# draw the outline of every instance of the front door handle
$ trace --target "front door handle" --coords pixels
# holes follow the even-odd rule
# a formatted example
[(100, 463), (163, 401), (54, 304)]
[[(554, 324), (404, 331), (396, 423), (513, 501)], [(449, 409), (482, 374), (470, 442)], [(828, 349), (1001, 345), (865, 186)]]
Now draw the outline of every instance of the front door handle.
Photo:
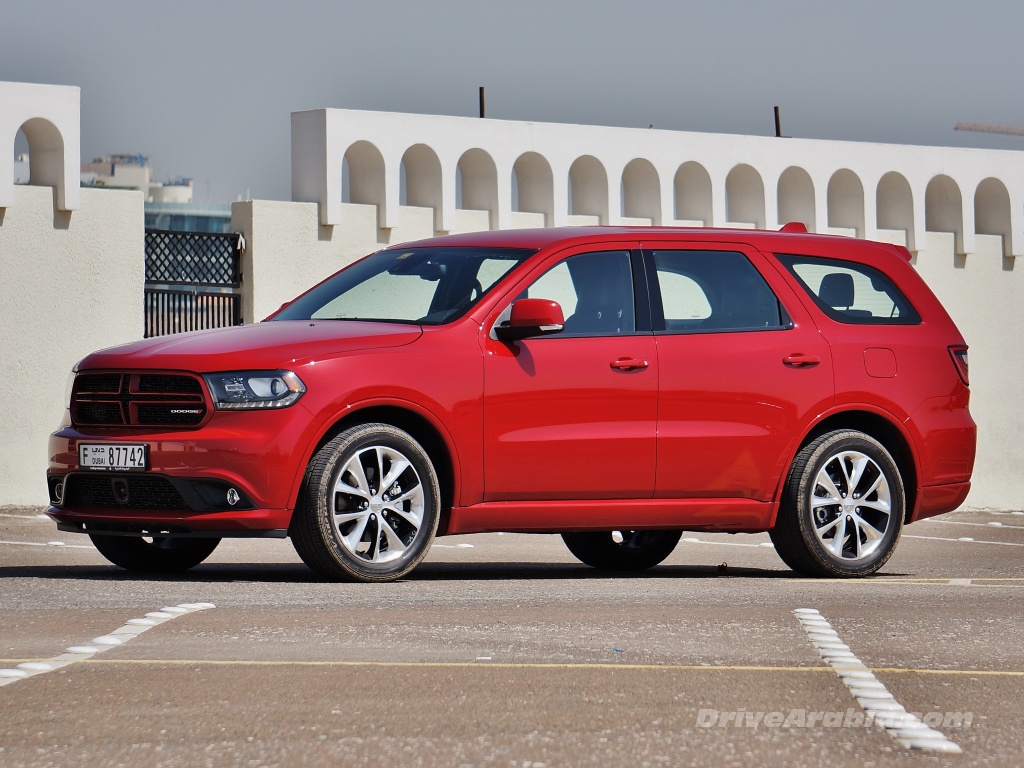
[(783, 363), (788, 366), (793, 367), (811, 367), (820, 364), (820, 357), (816, 355), (811, 355), (800, 353), (795, 353), (784, 358)]
[(610, 363), (611, 368), (622, 371), (626, 371), (647, 368), (649, 364), (647, 360), (640, 360), (633, 358), (620, 358)]

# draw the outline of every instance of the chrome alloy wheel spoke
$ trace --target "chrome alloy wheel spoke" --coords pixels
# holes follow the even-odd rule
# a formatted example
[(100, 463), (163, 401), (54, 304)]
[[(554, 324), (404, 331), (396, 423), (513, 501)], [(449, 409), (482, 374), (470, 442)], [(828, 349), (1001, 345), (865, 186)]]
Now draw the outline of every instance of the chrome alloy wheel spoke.
[(856, 451), (844, 451), (834, 455), (824, 462), (816, 478), (809, 500), (815, 533), (821, 545), (835, 557), (848, 561), (856, 561), (869, 557), (880, 547), (891, 522), (892, 502), (888, 481), (878, 464), (866, 454)]
[(401, 558), (418, 536), (425, 509), (423, 491), (419, 476), (409, 459), (394, 449), (384, 446), (370, 446), (359, 451), (348, 460), (339, 474), (333, 490), (333, 519), (339, 542), (355, 557), (373, 563), (385, 563)]

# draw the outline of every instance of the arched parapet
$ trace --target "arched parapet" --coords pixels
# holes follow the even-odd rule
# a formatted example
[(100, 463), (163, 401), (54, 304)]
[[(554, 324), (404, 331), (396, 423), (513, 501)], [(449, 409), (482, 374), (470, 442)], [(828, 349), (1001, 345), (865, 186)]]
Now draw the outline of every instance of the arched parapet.
[(608, 173), (601, 161), (589, 154), (574, 159), (569, 169), (568, 214), (574, 216), (585, 216), (596, 217), (598, 224), (609, 224), (609, 194)]
[(685, 161), (676, 171), (673, 182), (674, 202), (674, 218), (678, 221), (698, 223), (702, 226), (713, 226), (713, 198), (711, 177), (704, 165), (695, 161)]
[(810, 175), (804, 168), (797, 166), (790, 166), (779, 176), (777, 187), (778, 222), (780, 226), (790, 222), (799, 222), (804, 224), (811, 233), (817, 230), (817, 225), (814, 183)]
[(519, 156), (513, 165), (512, 174), (515, 180), (514, 185), (516, 191), (513, 207), (514, 212), (543, 214), (544, 226), (552, 226), (555, 214), (554, 199), (554, 183), (551, 165), (547, 159), (539, 153), (531, 151)]
[(0, 86), (0, 194), (0, 208), (10, 207), (14, 203), (13, 162), (15, 139), (19, 130), (23, 132), (29, 143), (30, 185), (55, 187), (56, 209), (65, 211), (78, 210), (80, 203), (80, 89), (76, 87), (2, 82)]
[(370, 141), (360, 140), (347, 147), (342, 157), (342, 166), (340, 175), (342, 187), (342, 202), (377, 206), (378, 210), (378, 226), (385, 228), (395, 226), (397, 222), (388, 224), (388, 210), (396, 213), (400, 199), (389, 200), (389, 187), (394, 193), (394, 197), (399, 198), (401, 187), (399, 183), (388, 184), (388, 172), (383, 155), (378, 147)]
[(457, 176), (456, 205), (458, 209), (473, 211), (486, 211), (488, 215), (488, 227), (493, 229), (498, 227), (499, 213), (499, 188), (497, 167), (494, 158), (485, 150), (478, 148), (471, 148), (464, 152), (457, 161)]
[[(973, 250), (973, 236), (970, 243), (965, 243), (965, 213), (960, 186), (948, 175), (940, 174), (931, 178), (927, 185), (925, 195), (925, 231), (954, 233), (956, 254), (964, 254)], [(967, 245), (972, 246), (968, 250)]]
[(876, 206), (875, 217), (877, 229), (900, 231), (904, 233), (906, 247), (915, 253), (924, 243), (917, 243), (917, 234), (915, 226), (915, 209), (913, 193), (908, 179), (899, 172), (889, 171), (881, 177), (876, 187)]
[(656, 225), (662, 224), (662, 195), (660, 178), (655, 166), (646, 158), (633, 158), (623, 169), (621, 179), (622, 200), (621, 198), (621, 216), (628, 219), (641, 219)]
[(845, 168), (836, 171), (830, 178), (827, 189), (827, 226), (832, 230), (851, 234), (856, 237), (865, 237), (865, 200), (864, 187), (859, 177), (851, 170)]
[(445, 220), (444, 174), (438, 154), (430, 147), (420, 142), (407, 149), (401, 160), (404, 192), (400, 201), (404, 205), (433, 208), (434, 212), (434, 229), (440, 231), (447, 231), (453, 227)]
[(974, 199), (975, 229), (976, 234), (998, 235), (1002, 237), (1004, 256), (1011, 256), (1019, 251), (1019, 244), (1015, 250), (1010, 197), (1006, 185), (998, 179), (990, 177), (980, 182), (975, 190)]
[[(378, 219), (382, 228), (397, 226), (400, 201), (434, 208), (434, 231), (545, 225), (636, 222), (702, 224), (710, 226), (775, 227), (795, 219), (818, 233), (833, 228), (863, 237), (902, 242), (915, 252), (925, 247), (928, 228), (955, 232), (960, 253), (971, 251), (975, 232), (1005, 231), (1007, 195), (1010, 209), (1010, 250), (1024, 249), (1024, 153), (698, 133), (343, 110), (316, 110), (292, 115), (293, 199), (319, 203), (321, 224), (341, 222), (342, 169), (348, 149), (362, 141), (377, 147), (382, 163), (365, 165), (372, 177), (357, 183), (363, 198), (380, 207)], [(406, 188), (400, 193), (403, 165)]]
[(744, 225), (759, 229), (765, 229), (766, 223), (764, 184), (760, 174), (750, 164), (738, 164), (730, 170), (725, 180), (726, 198), (726, 221), (732, 225)]

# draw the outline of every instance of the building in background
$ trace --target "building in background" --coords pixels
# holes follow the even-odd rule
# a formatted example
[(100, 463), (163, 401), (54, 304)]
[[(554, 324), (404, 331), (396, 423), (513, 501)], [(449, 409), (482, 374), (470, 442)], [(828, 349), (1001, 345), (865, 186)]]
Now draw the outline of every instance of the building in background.
[(29, 158), (28, 154), (20, 154), (15, 156), (14, 163), (14, 183), (24, 185), (29, 183), (30, 179), (30, 175)]
[(183, 202), (145, 202), (144, 207), (145, 223), (146, 229), (152, 229), (185, 232), (214, 233), (227, 233), (231, 231), (231, 204)]
[(231, 204), (197, 203), (193, 201), (193, 182), (190, 178), (179, 177), (164, 181), (154, 181), (149, 156), (141, 154), (115, 154), (96, 158), (90, 163), (83, 163), (81, 167), (82, 187), (140, 190), (144, 193), (145, 227), (149, 229), (211, 233), (230, 232)]
[(192, 180), (184, 177), (175, 178), (165, 182), (154, 181), (148, 155), (136, 154), (115, 154), (96, 158), (91, 163), (82, 163), (81, 170), (82, 186), (123, 189), (135, 189), (143, 192), (147, 203), (154, 202), (192, 203)]

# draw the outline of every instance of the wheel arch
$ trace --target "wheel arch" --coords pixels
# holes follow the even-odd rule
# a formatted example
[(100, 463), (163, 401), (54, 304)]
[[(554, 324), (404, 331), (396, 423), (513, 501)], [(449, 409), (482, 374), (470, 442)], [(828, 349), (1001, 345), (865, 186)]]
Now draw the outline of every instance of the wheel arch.
[(457, 467), (454, 448), (442, 427), (425, 415), (409, 407), (392, 403), (370, 403), (348, 410), (326, 428), (310, 452), (303, 469), (299, 488), (295, 489), (296, 506), (302, 503), (301, 485), (305, 482), (306, 468), (319, 450), (344, 430), (356, 425), (371, 423), (383, 423), (405, 431), (422, 446), (432, 461), (440, 483), (441, 505), (437, 535), (443, 535), (447, 528), (456, 493)]
[[(882, 444), (891, 455), (901, 473), (906, 496), (904, 515), (904, 524), (909, 523), (917, 503), (919, 471), (910, 436), (890, 417), (870, 410), (854, 409), (831, 414), (814, 424), (798, 445), (789, 463), (791, 467), (795, 456), (808, 444), (824, 434), (839, 430), (855, 430), (867, 434)], [(785, 476), (780, 486), (780, 494), (785, 486)]]

